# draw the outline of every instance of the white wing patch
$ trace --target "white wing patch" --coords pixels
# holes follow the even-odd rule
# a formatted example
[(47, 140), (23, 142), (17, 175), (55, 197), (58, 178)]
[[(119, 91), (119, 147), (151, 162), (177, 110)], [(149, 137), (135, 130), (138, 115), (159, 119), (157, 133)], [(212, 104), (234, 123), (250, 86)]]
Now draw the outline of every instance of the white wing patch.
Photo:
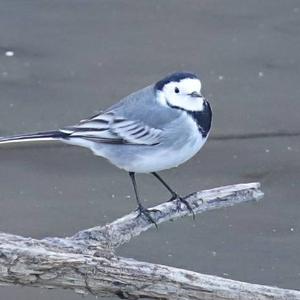
[(79, 124), (61, 129), (61, 131), (69, 135), (68, 137), (81, 138), (97, 142), (110, 143), (119, 143), (147, 145), (154, 145), (160, 143), (161, 129), (152, 128), (139, 121), (129, 120), (123, 117), (118, 117), (112, 112), (107, 112), (109, 113), (100, 114), (86, 120), (82, 120)]

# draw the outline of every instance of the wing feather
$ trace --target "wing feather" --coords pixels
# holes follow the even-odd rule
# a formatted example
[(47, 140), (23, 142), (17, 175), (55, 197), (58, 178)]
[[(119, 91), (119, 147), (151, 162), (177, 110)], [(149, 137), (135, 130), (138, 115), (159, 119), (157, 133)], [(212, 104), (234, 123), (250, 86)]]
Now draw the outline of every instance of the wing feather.
[(69, 134), (69, 138), (75, 137), (95, 141), (95, 142), (128, 144), (149, 145), (154, 145), (159, 143), (162, 130), (151, 127), (138, 120), (130, 120), (121, 116), (117, 116), (112, 112), (107, 112), (96, 115), (89, 119), (83, 120), (78, 124), (61, 129), (62, 132)]

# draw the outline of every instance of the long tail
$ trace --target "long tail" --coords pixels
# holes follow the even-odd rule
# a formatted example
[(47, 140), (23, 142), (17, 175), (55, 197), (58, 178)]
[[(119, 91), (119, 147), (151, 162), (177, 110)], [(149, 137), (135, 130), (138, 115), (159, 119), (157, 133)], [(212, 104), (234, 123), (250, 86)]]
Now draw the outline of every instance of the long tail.
[(58, 140), (63, 138), (67, 138), (68, 134), (60, 131), (48, 131), (44, 132), (39, 132), (26, 134), (10, 136), (8, 137), (0, 137), (0, 145), (12, 143), (27, 142), (48, 141)]

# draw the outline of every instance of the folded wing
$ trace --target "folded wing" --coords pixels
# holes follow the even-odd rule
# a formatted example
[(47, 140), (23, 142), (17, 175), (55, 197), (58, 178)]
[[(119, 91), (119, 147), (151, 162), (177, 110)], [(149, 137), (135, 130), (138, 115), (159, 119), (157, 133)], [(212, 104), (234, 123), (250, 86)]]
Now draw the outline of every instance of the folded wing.
[(153, 145), (159, 144), (162, 130), (151, 127), (138, 120), (131, 120), (117, 115), (113, 112), (107, 112), (96, 115), (89, 119), (82, 120), (79, 124), (61, 129), (61, 132), (68, 134), (68, 138), (80, 138), (102, 143), (119, 144)]

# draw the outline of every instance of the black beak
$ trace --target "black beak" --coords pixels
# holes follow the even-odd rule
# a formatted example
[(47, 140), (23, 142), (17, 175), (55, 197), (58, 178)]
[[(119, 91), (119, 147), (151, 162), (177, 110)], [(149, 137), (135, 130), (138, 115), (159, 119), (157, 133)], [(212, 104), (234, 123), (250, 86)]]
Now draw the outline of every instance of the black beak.
[(188, 95), (192, 96), (190, 97), (201, 98), (203, 97), (201, 93), (195, 92), (193, 92)]

